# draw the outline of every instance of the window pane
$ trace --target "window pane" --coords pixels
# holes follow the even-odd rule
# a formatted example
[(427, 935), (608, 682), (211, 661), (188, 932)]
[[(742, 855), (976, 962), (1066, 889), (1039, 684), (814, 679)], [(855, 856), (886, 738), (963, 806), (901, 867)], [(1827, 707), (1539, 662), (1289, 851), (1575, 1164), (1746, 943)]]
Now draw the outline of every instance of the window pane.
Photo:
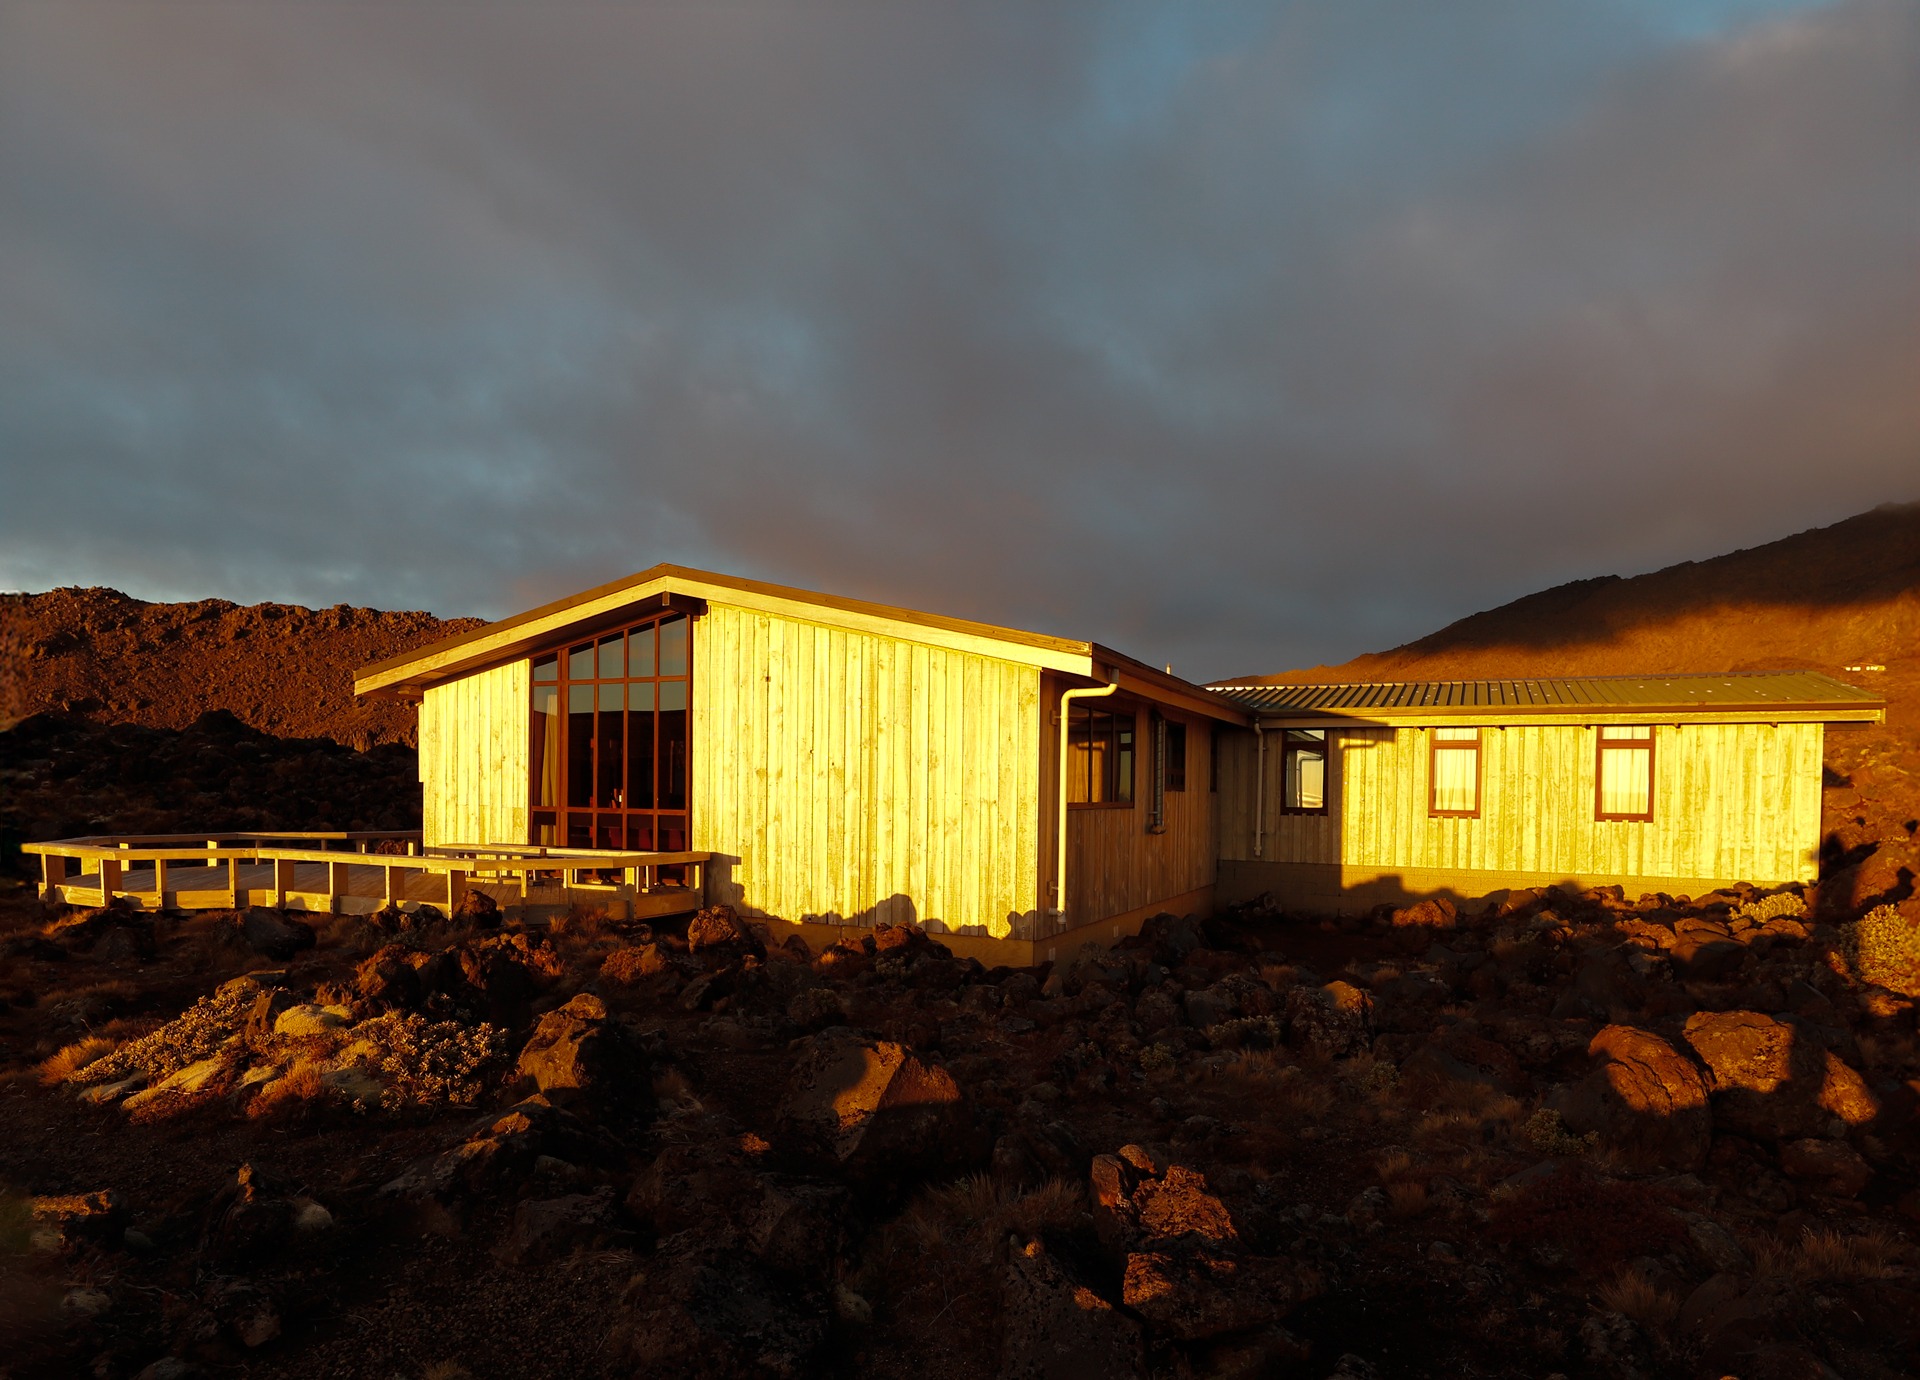
[(1283, 766), (1283, 808), (1298, 810), (1318, 810), (1326, 808), (1325, 794), (1326, 762), (1324, 745), (1290, 742), (1286, 748)]
[(1110, 796), (1114, 802), (1132, 801), (1134, 783), (1135, 733), (1134, 720), (1130, 717), (1116, 717), (1114, 733), (1115, 750), (1113, 758), (1114, 767)]
[(587, 848), (592, 847), (591, 815), (571, 813), (566, 816), (566, 848)]
[(1624, 726), (1606, 726), (1601, 729), (1601, 737), (1608, 741), (1642, 742), (1650, 741), (1653, 735), (1652, 725), (1626, 725)]
[(567, 675), (569, 680), (576, 681), (589, 680), (593, 678), (595, 661), (593, 646), (589, 645), (574, 648), (569, 654)]
[(1441, 813), (1471, 813), (1477, 809), (1477, 771), (1479, 755), (1477, 749), (1444, 749), (1433, 753), (1433, 811)]
[(1092, 788), (1094, 755), (1090, 737), (1091, 711), (1075, 704), (1071, 709), (1068, 727), (1067, 782), (1067, 798), (1070, 803), (1090, 803), (1093, 799)]
[(593, 688), (589, 685), (574, 685), (569, 687), (567, 734), (567, 805), (576, 807), (589, 805), (592, 793), (593, 739)]
[(1650, 813), (1651, 791), (1651, 751), (1647, 748), (1614, 749), (1605, 747), (1600, 754), (1600, 810), (1603, 815), (1645, 815)]
[(656, 675), (655, 650), (656, 630), (652, 625), (633, 631), (629, 638), (629, 675), (636, 678)]
[(596, 730), (597, 784), (594, 803), (603, 808), (617, 808), (622, 804), (623, 714), (625, 687), (618, 684), (604, 684), (599, 687), (599, 713)]
[(532, 677), (535, 682), (551, 682), (558, 679), (557, 655), (551, 654), (537, 659), (533, 663), (533, 673)]
[(653, 851), (654, 843), (653, 816), (644, 814), (626, 816), (626, 840), (625, 847), (630, 851)]
[[(687, 714), (684, 707), (670, 708), (670, 700), (677, 698), (684, 706), (684, 685), (674, 686), (663, 684), (661, 688), (661, 708), (658, 718), (658, 757), (656, 773), (656, 790), (659, 806), (668, 809), (684, 809), (686, 805), (687, 775)], [(669, 696), (667, 691), (674, 688), (680, 689), (680, 696)]]
[(624, 635), (617, 634), (600, 640), (598, 651), (598, 674), (601, 679), (619, 679), (625, 677)]
[(687, 640), (688, 624), (684, 617), (677, 615), (663, 621), (659, 626), (659, 674), (663, 676), (683, 676), (687, 674)]
[(658, 686), (659, 700), (659, 708), (664, 711), (685, 710), (687, 706), (687, 684), (683, 681), (676, 682), (660, 682)]
[(1478, 728), (1436, 728), (1431, 731), (1436, 739), (1442, 741), (1476, 741), (1479, 732)]
[(655, 686), (654, 682), (637, 682), (628, 684), (627, 747), (628, 808), (652, 808), (654, 804), (654, 750), (655, 724), (653, 708)]
[(532, 820), (532, 836), (531, 841), (534, 845), (550, 847), (558, 844), (556, 816), (551, 812), (535, 813)]
[(533, 693), (533, 714), (530, 738), (531, 766), (533, 805), (551, 807), (558, 804), (562, 722), (559, 712), (557, 687), (536, 687)]

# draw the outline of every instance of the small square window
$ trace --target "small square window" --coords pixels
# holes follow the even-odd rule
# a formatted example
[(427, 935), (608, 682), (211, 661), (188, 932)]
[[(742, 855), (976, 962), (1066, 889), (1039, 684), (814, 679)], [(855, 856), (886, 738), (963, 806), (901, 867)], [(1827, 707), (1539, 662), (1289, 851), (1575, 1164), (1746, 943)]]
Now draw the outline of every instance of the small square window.
[(1477, 728), (1435, 728), (1430, 731), (1430, 815), (1437, 817), (1477, 817), (1479, 813), (1481, 766), (1481, 731)]
[(1326, 730), (1285, 729), (1282, 733), (1282, 812), (1288, 814), (1311, 814), (1324, 815), (1327, 811), (1328, 752)]
[(1598, 732), (1598, 754), (1596, 768), (1596, 820), (1650, 822), (1653, 818), (1653, 773), (1654, 739), (1652, 727), (1647, 725), (1601, 726)]

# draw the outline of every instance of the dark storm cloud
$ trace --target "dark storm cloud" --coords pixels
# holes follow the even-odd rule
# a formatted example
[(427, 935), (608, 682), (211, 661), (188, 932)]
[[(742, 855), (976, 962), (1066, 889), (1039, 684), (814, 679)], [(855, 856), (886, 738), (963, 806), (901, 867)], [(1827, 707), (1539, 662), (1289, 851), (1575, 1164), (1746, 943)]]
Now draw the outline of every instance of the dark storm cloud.
[(1920, 25), (1910, 4), (1116, 7), (0, 6), (0, 585), (111, 582), (144, 594), (362, 602), (494, 615), (666, 559), (1111, 642), (1199, 677), (1347, 657), (1557, 580), (1714, 553), (1920, 493), (1920, 167)]

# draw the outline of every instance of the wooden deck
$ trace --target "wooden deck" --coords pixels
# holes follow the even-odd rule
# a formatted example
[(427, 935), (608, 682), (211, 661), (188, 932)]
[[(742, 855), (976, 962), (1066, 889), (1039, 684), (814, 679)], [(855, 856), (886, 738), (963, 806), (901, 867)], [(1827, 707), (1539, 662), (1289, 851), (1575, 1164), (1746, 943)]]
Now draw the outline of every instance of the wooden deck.
[(420, 851), (417, 835), (224, 835), (201, 836), (89, 837), (23, 845), (42, 859), (41, 899), (78, 906), (104, 906), (116, 898), (150, 910), (243, 909), (252, 906), (323, 913), (370, 913), (392, 906), (408, 911), (425, 904), (451, 911), (472, 890), (491, 896), (504, 910), (526, 913), (590, 904), (634, 920), (690, 913), (703, 905), (706, 853), (631, 853), (533, 848), (506, 844), (464, 845)]

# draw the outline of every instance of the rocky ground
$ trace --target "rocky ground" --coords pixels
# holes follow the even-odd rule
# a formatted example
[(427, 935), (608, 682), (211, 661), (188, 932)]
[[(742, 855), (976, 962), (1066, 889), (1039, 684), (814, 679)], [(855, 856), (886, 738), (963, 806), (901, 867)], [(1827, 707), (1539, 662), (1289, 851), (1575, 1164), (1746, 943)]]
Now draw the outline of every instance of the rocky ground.
[(578, 912), (531, 930), (491, 912), (340, 917), (47, 911), (22, 890), (0, 901), (0, 1372), (8, 1376), (806, 1376), (1593, 1376), (1888, 1377), (1920, 1365), (1920, 1046), (1920, 904), (1897, 883), (1862, 912), (1857, 888), (1672, 898), (1529, 891), (1470, 915), (1434, 903), (1341, 926), (1250, 910), (1200, 921), (1161, 917), (1137, 939), (1035, 971), (985, 970), (911, 928), (878, 929), (820, 955), (776, 944), (719, 909), (672, 933)]
[(411, 747), (388, 743), (359, 752), (327, 738), (286, 738), (251, 729), (223, 710), (210, 710), (182, 730), (131, 724), (104, 725), (75, 714), (39, 713), (0, 733), (0, 873), (21, 874), (35, 862), (18, 853), (21, 842), (108, 833), (125, 834), (252, 830), (417, 830), (421, 810), (416, 752)]

